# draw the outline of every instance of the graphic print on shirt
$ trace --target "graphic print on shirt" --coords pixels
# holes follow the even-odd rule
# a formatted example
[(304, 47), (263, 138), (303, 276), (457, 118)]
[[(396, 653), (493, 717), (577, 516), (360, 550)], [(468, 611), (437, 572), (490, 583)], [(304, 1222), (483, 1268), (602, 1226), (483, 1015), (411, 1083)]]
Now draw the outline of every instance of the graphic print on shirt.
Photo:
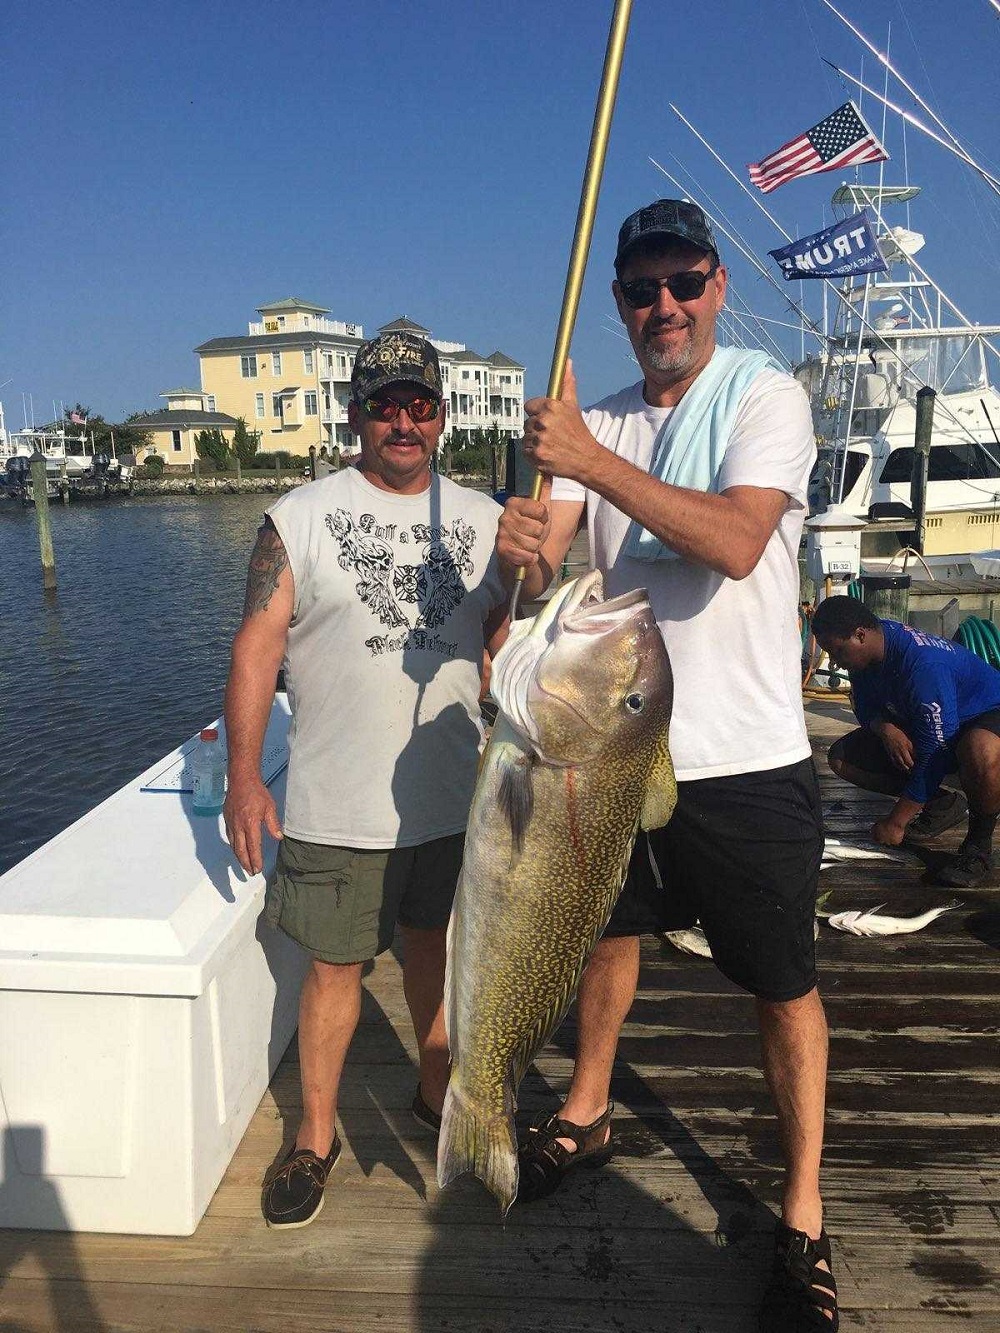
[[(372, 656), (410, 649), (435, 652), (453, 658), (458, 645), (426, 632), (443, 626), (465, 597), (466, 589), (461, 577), (475, 571), (471, 553), (476, 540), (476, 530), (459, 518), (440, 526), (416, 523), (402, 529), (396, 524), (379, 525), (372, 514), (362, 514), (356, 523), (351, 512), (341, 508), (326, 517), (326, 526), (339, 547), (338, 561), (342, 569), (358, 574), (355, 590), (362, 603), (390, 630), (406, 630), (403, 634), (374, 636), (365, 642)], [(421, 564), (397, 564), (392, 542), (408, 543), (422, 544)], [(407, 613), (411, 607), (417, 611), (412, 620)]]

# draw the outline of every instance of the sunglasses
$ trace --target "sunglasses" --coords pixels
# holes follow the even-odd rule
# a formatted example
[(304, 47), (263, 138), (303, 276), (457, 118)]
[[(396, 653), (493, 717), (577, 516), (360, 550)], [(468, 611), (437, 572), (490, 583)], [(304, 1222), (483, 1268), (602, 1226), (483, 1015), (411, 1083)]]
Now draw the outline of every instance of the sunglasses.
[(436, 398), (417, 396), (403, 403), (388, 395), (380, 395), (366, 398), (363, 403), (364, 412), (370, 419), (385, 423), (395, 422), (401, 411), (405, 410), (413, 422), (421, 424), (434, 420), (438, 416), (440, 404)]
[(707, 284), (720, 265), (715, 264), (706, 272), (691, 270), (673, 274), (663, 279), (645, 277), (619, 282), (619, 288), (625, 304), (632, 309), (643, 309), (653, 306), (658, 299), (660, 288), (666, 287), (673, 299), (679, 302), (698, 300), (704, 293)]

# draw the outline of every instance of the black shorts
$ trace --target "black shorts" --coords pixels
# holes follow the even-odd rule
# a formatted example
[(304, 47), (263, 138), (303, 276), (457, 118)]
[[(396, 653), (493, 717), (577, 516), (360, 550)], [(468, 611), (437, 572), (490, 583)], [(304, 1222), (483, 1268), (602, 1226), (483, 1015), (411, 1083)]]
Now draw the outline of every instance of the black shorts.
[[(896, 780), (900, 793), (910, 778), (894, 765), (881, 739), (877, 734), (866, 727), (860, 727), (837, 739), (830, 748), (830, 756), (835, 760), (846, 762), (863, 772)], [(985, 730), (1000, 737), (1000, 709), (992, 709), (966, 721), (949, 743), (948, 766), (945, 776), (958, 772), (958, 762), (954, 747), (965, 733), (973, 729)]]
[(822, 811), (818, 783), (811, 758), (779, 769), (678, 783), (678, 803), (668, 826), (638, 837), (622, 893), (605, 932), (606, 938), (685, 929), (700, 921), (720, 971), (740, 987), (765, 1000), (786, 1001), (806, 995), (816, 984), (814, 928), (816, 895), (823, 845)]

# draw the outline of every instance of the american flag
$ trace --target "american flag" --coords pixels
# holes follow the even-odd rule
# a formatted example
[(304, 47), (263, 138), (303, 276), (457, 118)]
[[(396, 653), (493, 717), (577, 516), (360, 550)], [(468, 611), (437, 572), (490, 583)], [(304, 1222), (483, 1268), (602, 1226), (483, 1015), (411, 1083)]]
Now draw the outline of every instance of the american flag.
[(87, 418), (76, 411), (72, 411), (70, 414), (70, 421), (74, 424), (86, 424)]
[(801, 176), (869, 162), (888, 160), (889, 155), (864, 121), (853, 102), (848, 101), (816, 125), (756, 163), (749, 164), (750, 181), (765, 193), (769, 193), (787, 181)]

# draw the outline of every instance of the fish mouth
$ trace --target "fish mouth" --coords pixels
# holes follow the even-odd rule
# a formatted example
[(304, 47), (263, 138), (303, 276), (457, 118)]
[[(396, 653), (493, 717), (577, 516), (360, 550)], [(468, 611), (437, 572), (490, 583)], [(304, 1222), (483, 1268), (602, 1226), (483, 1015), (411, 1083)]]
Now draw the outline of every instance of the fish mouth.
[[(603, 579), (598, 570), (591, 572), (597, 577), (579, 590), (579, 595), (572, 597), (557, 618), (558, 628), (564, 632), (597, 637), (635, 618), (637, 608), (644, 608), (650, 612), (648, 619), (652, 623), (647, 590), (643, 588), (632, 590), (608, 600), (603, 600)], [(593, 736), (600, 732), (575, 704), (567, 697), (555, 695), (543, 685), (540, 662), (535, 687), (539, 692), (570, 711)]]
[(602, 600), (603, 584), (603, 580), (599, 589), (589, 588), (584, 590), (580, 600), (572, 599), (559, 617), (559, 627), (567, 631), (597, 635), (632, 618), (637, 607), (648, 606), (648, 594), (646, 588), (639, 588), (607, 600)]
[(539, 693), (573, 713), (581, 725), (594, 735), (599, 731), (570, 701), (547, 690), (542, 682), (544, 657), (562, 632), (594, 638), (631, 620), (641, 618), (643, 607), (649, 624), (654, 624), (645, 589), (637, 589), (608, 600), (604, 599), (604, 581), (600, 571), (592, 570), (560, 589), (533, 622), (526, 622), (523, 629), (515, 629), (495, 660), (491, 689), (498, 706), (515, 728), (537, 752), (540, 741), (538, 726), (532, 714), (532, 695)]

